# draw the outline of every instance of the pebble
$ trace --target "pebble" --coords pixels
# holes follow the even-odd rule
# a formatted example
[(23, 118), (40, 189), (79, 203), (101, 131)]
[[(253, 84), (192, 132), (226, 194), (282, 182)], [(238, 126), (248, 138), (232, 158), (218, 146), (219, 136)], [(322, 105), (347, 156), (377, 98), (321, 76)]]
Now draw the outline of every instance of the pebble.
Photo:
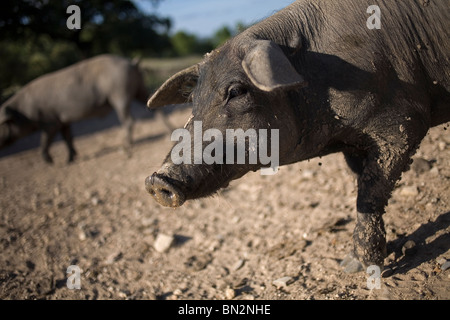
[(446, 261), (445, 263), (441, 265), (441, 270), (444, 271), (450, 268), (450, 261)]
[(354, 258), (352, 254), (348, 254), (341, 262), (340, 264), (343, 268), (344, 266), (344, 272), (349, 274), (356, 273), (363, 270), (362, 264), (355, 258)]
[(416, 254), (417, 248), (416, 243), (412, 240), (408, 240), (403, 246), (402, 249), (402, 253), (405, 255), (413, 255), (415, 252)]
[(82, 230), (81, 230), (78, 235), (79, 240), (82, 241), (86, 240), (86, 235), (84, 231)]
[(418, 195), (419, 193), (418, 188), (415, 186), (406, 186), (402, 188), (400, 192), (400, 195), (408, 197), (413, 197)]
[(236, 271), (241, 268), (244, 264), (245, 260), (244, 259), (239, 259), (236, 263), (235, 262), (231, 268), (233, 271)]
[(177, 296), (181, 296), (182, 294), (182, 290), (178, 288), (173, 291), (173, 295)]
[(173, 236), (160, 233), (157, 237), (155, 241), (153, 247), (154, 245), (155, 250), (161, 253), (163, 253), (169, 250), (169, 249), (173, 243), (175, 238)]
[(288, 276), (286, 276), (273, 281), (272, 284), (276, 286), (278, 288), (276, 289), (286, 288), (289, 284), (293, 282), (293, 278)]
[(422, 158), (415, 158), (411, 167), (413, 171), (419, 174), (422, 173), (429, 171), (432, 167), (431, 163), (427, 160)]
[(436, 166), (432, 168), (429, 172), (429, 174), (433, 175), (437, 176), (435, 175), (439, 175), (439, 171), (438, 166), (437, 168)]
[(225, 291), (225, 295), (226, 299), (231, 300), (236, 296), (236, 294), (235, 290), (231, 288), (227, 288)]
[(303, 170), (301, 176), (303, 177), (301, 178), (309, 179), (314, 177), (315, 172), (313, 170), (309, 170), (305, 169), (307, 170)]
[(114, 252), (108, 256), (105, 261), (105, 263), (109, 265), (113, 264), (113, 263), (118, 261), (123, 258), (123, 253), (121, 252)]

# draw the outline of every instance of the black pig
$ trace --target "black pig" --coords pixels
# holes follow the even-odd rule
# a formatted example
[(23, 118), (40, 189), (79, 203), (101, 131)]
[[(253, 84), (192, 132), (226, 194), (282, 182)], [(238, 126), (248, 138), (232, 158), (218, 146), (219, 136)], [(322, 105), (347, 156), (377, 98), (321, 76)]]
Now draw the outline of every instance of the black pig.
[[(193, 132), (193, 121), (202, 121), (203, 130), (215, 128), (225, 133), (226, 129), (279, 129), (279, 143), (280, 166), (336, 152), (343, 152), (350, 167), (358, 176), (357, 219), (354, 235), (354, 250), (345, 261), (348, 272), (359, 270), (353, 266), (360, 262), (365, 266), (376, 265), (382, 268), (386, 254), (385, 230), (382, 216), (395, 184), (402, 172), (408, 169), (413, 155), (430, 127), (450, 121), (449, 69), (450, 43), (448, 5), (445, 1), (377, 1), (381, 14), (380, 29), (370, 29), (366, 23), (370, 16), (366, 9), (375, 2), (371, 0), (314, 1), (300, 0), (246, 30), (206, 56), (202, 62), (179, 73), (167, 80), (148, 102), (150, 108), (191, 100), (193, 105), (192, 115), (185, 128)], [(185, 200), (208, 196), (249, 171), (259, 169), (262, 164), (174, 164), (169, 154), (159, 171), (148, 177), (145, 183), (148, 191), (161, 205), (174, 207), (182, 205)]]

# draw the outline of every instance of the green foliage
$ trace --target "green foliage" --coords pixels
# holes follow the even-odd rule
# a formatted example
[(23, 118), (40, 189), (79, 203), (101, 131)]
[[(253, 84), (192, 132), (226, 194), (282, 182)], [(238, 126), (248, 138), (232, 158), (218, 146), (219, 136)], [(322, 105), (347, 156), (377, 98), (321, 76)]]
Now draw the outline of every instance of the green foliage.
[[(88, 57), (103, 53), (113, 53), (131, 57), (149, 55), (157, 55), (164, 51), (170, 50), (171, 46), (168, 34), (171, 24), (170, 19), (145, 14), (138, 10), (133, 2), (128, 0), (2, 0), (0, 6), (0, 100), (4, 99), (18, 87), (41, 75), (61, 68)], [(70, 14), (66, 13), (67, 7), (72, 4), (79, 5), (81, 16), (81, 30), (69, 30), (65, 25)], [(153, 3), (157, 3), (162, 0), (145, 0)]]
[(64, 67), (80, 60), (82, 57), (75, 44), (67, 41), (54, 41), (47, 35), (43, 34), (36, 37), (35, 41), (28, 41), (24, 42), (9, 40), (4, 40), (0, 48), (0, 58), (1, 56), (0, 68), (0, 92), (2, 100), (11, 95), (21, 86), (41, 75)]
[[(224, 43), (230, 38), (245, 28), (244, 24), (237, 24), (235, 28), (225, 26), (216, 31), (211, 38), (203, 38), (181, 31), (170, 36), (171, 20), (139, 11), (132, 0), (1, 0), (0, 8), (0, 103), (19, 88), (39, 76), (64, 67), (86, 58), (103, 53), (111, 53), (131, 57), (199, 57)], [(79, 6), (81, 15), (81, 29), (70, 30), (65, 26), (70, 14), (66, 13), (67, 7), (73, 4)], [(164, 0), (138, 0), (150, 2), (155, 5)]]
[(213, 46), (209, 40), (205, 40), (199, 39), (193, 34), (189, 34), (183, 31), (179, 31), (172, 36), (170, 40), (174, 51), (175, 55), (180, 56), (184, 56), (198, 54), (203, 54), (213, 49)]
[(235, 28), (231, 28), (227, 26), (224, 26), (220, 28), (214, 33), (212, 37), (204, 39), (198, 37), (192, 34), (189, 34), (183, 31), (180, 31), (174, 34), (170, 39), (172, 46), (174, 55), (179, 56), (185, 56), (199, 54), (204, 54), (224, 44), (228, 40), (234, 36), (241, 32), (247, 28), (243, 23), (240, 22), (236, 24)]
[[(9, 40), (33, 41), (38, 35), (47, 34), (54, 40), (69, 41), (74, 43), (84, 56), (90, 56), (101, 53), (108, 52), (126, 54), (135, 51), (139, 51), (143, 53), (155, 53), (157, 48), (169, 45), (167, 34), (171, 24), (169, 19), (145, 14), (139, 10), (131, 0), (49, 0), (2, 0), (0, 15), (0, 26), (3, 30), (0, 34), (0, 41)], [(66, 12), (68, 5), (76, 4), (80, 9), (81, 17), (81, 29), (70, 30), (65, 26), (69, 16)], [(155, 3), (160, 0), (145, 0)]]
[(217, 30), (214, 34), (212, 41), (215, 47), (217, 47), (223, 44), (229, 39), (233, 36), (233, 34), (229, 27), (225, 26), (223, 26), (223, 27)]

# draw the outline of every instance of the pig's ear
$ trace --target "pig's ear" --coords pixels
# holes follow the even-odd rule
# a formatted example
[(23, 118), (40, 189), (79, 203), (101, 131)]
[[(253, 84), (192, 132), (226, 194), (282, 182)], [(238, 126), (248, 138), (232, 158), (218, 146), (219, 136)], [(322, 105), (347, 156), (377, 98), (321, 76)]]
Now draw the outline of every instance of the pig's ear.
[(179, 104), (187, 102), (189, 93), (196, 84), (198, 77), (198, 65), (194, 65), (177, 73), (168, 79), (151, 97), (148, 101), (146, 105), (150, 108), (156, 108), (161, 107), (166, 105)]
[(303, 87), (307, 85), (307, 83), (299, 73), (297, 72), (279, 46), (273, 42), (268, 40), (258, 40), (258, 42), (246, 55), (242, 62), (243, 69), (253, 84), (261, 90), (270, 92), (279, 89), (290, 89)]

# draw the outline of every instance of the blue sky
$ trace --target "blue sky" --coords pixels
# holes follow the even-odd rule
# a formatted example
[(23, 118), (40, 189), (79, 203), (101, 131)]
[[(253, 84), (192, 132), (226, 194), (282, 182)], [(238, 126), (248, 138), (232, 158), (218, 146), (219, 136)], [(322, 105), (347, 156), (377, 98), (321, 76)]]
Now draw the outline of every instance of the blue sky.
[(170, 17), (172, 21), (172, 33), (180, 30), (184, 30), (202, 37), (206, 37), (210, 36), (219, 28), (225, 25), (234, 27), (238, 21), (246, 24), (250, 24), (258, 21), (285, 7), (295, 0), (192, 0), (162, 0), (156, 8), (152, 7), (151, 2), (145, 1), (135, 0), (135, 3), (144, 11), (150, 13), (155, 13), (161, 16)]

